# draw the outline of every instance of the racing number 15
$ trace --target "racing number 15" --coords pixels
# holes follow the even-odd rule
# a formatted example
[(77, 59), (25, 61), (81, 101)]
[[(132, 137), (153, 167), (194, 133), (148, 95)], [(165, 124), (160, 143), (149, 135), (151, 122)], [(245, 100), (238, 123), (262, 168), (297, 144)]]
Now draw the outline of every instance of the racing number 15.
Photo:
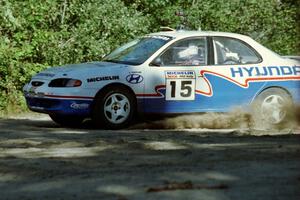
[(195, 96), (195, 88), (194, 90), (195, 80), (193, 79), (188, 80), (174, 79), (167, 79), (166, 94), (166, 100), (194, 100)]

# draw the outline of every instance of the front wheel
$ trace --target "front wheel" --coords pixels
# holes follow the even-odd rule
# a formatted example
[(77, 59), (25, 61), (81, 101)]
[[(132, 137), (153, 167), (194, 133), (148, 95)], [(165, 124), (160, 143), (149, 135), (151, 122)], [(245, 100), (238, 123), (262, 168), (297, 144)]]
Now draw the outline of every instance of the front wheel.
[(100, 124), (106, 128), (111, 129), (119, 129), (123, 128), (127, 126), (132, 122), (134, 114), (136, 110), (136, 101), (132, 93), (126, 89), (121, 87), (110, 87), (103, 91), (96, 97), (92, 115), (92, 119), (95, 125), (99, 126)]

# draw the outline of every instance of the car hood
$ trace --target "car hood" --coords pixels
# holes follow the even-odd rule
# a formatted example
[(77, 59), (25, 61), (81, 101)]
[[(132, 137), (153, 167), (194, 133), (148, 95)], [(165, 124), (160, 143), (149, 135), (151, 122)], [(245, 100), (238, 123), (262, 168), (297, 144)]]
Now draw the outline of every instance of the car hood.
[(52, 67), (45, 70), (35, 75), (35, 78), (51, 79), (52, 77), (57, 76), (67, 76), (71, 74), (72, 73), (79, 73), (82, 71), (97, 69), (102, 68), (106, 70), (114, 70), (112, 69), (127, 67), (127, 65), (117, 63), (105, 62), (87, 62), (89, 63), (71, 64), (59, 67)]

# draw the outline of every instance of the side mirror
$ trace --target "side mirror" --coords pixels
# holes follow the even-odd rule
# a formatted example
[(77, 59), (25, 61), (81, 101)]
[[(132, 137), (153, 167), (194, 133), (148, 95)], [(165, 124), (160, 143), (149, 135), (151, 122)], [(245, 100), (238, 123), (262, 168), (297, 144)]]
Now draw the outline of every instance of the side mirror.
[(160, 57), (157, 57), (157, 58), (153, 60), (150, 64), (150, 66), (161, 66), (162, 65), (162, 61)]

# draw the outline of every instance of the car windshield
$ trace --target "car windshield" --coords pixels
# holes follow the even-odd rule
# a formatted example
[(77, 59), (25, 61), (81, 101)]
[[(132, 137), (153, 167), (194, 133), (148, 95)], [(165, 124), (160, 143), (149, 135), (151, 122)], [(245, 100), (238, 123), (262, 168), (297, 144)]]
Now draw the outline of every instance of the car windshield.
[(172, 39), (173, 38), (165, 36), (161, 36), (155, 35), (157, 36), (147, 36), (137, 39), (126, 44), (118, 48), (114, 51), (105, 57), (104, 57), (103, 61), (119, 63), (133, 65), (139, 65), (143, 63), (160, 48)]

